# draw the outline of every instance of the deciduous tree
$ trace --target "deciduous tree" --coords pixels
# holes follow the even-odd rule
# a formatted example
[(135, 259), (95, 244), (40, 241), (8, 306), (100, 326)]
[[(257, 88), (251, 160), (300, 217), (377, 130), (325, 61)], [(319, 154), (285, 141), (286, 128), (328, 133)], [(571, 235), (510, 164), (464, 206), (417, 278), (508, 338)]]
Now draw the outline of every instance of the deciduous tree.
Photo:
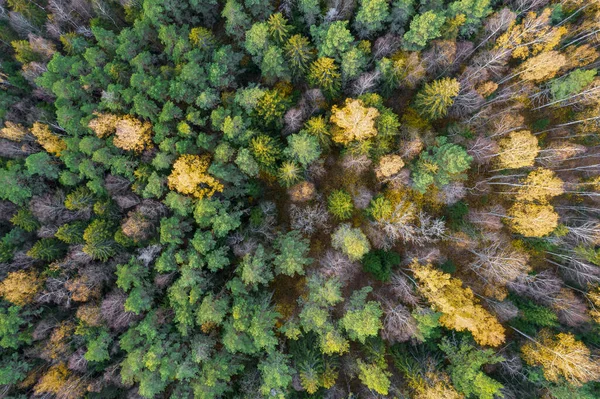
[(345, 100), (344, 107), (340, 108), (334, 105), (331, 110), (332, 114), (330, 119), (334, 126), (331, 133), (332, 139), (334, 142), (346, 145), (354, 141), (362, 141), (377, 135), (377, 130), (375, 124), (375, 120), (379, 115), (379, 111), (375, 108), (365, 106), (362, 100), (349, 98)]
[(549, 330), (542, 330), (536, 338), (522, 346), (521, 351), (524, 359), (528, 364), (542, 367), (546, 380), (553, 382), (558, 382), (563, 378), (571, 384), (578, 386), (590, 381), (600, 378), (600, 366), (597, 360), (592, 357), (589, 349), (580, 341), (576, 340), (573, 334), (569, 333), (561, 333), (554, 335)]
[(191, 195), (197, 198), (211, 197), (214, 193), (223, 191), (223, 185), (216, 179), (207, 173), (210, 160), (208, 156), (202, 156), (186, 154), (179, 157), (175, 162), (171, 173), (168, 178), (168, 187), (175, 190), (183, 194)]
[(36, 272), (31, 270), (29, 271), (19, 270), (21, 271), (10, 272), (7, 276), (0, 284), (0, 294), (6, 300), (18, 306), (23, 306), (32, 302), (36, 296), (43, 288), (43, 280)]
[(525, 203), (517, 202), (507, 211), (507, 223), (514, 231), (527, 237), (542, 237), (548, 235), (557, 227), (559, 216), (555, 211), (552, 205), (546, 204)]
[(410, 267), (413, 271), (418, 282), (418, 291), (427, 298), (435, 310), (444, 313), (440, 318), (440, 323), (448, 328), (458, 331), (470, 331), (477, 342), (482, 345), (498, 346), (504, 342), (505, 338), (504, 328), (492, 315), (479, 304), (470, 288), (463, 288), (460, 280), (452, 277), (448, 274), (434, 268), (430, 265), (423, 265), (413, 262)]
[(540, 149), (538, 145), (538, 138), (526, 130), (510, 132), (508, 136), (503, 138), (498, 141), (499, 149), (497, 156), (497, 163), (500, 168), (519, 168), (533, 165)]

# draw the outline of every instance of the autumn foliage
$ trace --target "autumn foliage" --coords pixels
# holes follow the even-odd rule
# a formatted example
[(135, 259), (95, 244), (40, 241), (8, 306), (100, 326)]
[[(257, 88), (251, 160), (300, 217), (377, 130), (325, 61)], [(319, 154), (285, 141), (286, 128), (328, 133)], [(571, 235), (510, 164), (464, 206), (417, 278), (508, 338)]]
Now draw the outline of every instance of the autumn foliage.
[(210, 162), (209, 156), (183, 155), (176, 160), (173, 166), (173, 169), (168, 179), (168, 184), (170, 188), (176, 190), (182, 194), (191, 195), (198, 198), (209, 197), (215, 193), (223, 191), (223, 185), (216, 179), (207, 173)]
[(459, 279), (453, 278), (448, 274), (434, 268), (430, 265), (421, 265), (416, 261), (411, 264), (411, 269), (417, 278), (419, 291), (423, 294), (436, 310), (441, 312), (440, 323), (446, 327), (458, 331), (466, 330), (472, 333), (475, 340), (481, 345), (500, 346), (505, 340), (505, 330), (495, 317), (479, 304), (470, 288), (463, 288), (462, 283)]

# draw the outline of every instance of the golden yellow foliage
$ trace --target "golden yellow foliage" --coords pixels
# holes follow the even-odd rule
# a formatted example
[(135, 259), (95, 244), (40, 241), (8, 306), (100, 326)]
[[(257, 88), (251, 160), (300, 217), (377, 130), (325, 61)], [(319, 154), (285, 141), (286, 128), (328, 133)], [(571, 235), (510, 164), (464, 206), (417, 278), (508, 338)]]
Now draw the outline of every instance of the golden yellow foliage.
[(508, 211), (507, 223), (514, 231), (527, 237), (542, 237), (554, 231), (558, 224), (558, 215), (554, 210), (553, 206), (548, 204), (522, 203), (517, 201)]
[(50, 338), (47, 342), (44, 350), (44, 354), (47, 358), (55, 360), (63, 358), (69, 354), (70, 348), (70, 342), (75, 330), (75, 325), (71, 322), (65, 321), (54, 329)]
[(70, 372), (65, 364), (66, 363), (60, 363), (51, 367), (50, 367), (48, 371), (43, 375), (35, 386), (34, 390), (37, 395), (44, 393), (51, 393), (55, 394), (59, 393), (62, 388), (65, 384), (70, 374)]
[(2, 129), (0, 129), (0, 138), (4, 138), (12, 141), (19, 142), (27, 135), (28, 131), (22, 125), (13, 123), (14, 122), (7, 121)]
[(552, 10), (546, 7), (539, 15), (534, 12), (529, 12), (518, 25), (514, 21), (509, 28), (504, 34), (500, 36), (496, 42), (496, 48), (507, 49), (512, 50), (512, 54), (513, 58), (524, 59), (553, 49), (567, 32), (566, 26), (556, 27), (551, 26), (551, 18)]
[(457, 391), (452, 384), (447, 374), (438, 370), (434, 372), (427, 372), (424, 379), (421, 377), (410, 379), (409, 382), (410, 387), (416, 391), (412, 398), (413, 399), (463, 399), (465, 396)]
[(65, 288), (71, 293), (71, 297), (74, 301), (81, 302), (86, 302), (93, 298), (99, 298), (101, 295), (101, 286), (89, 280), (87, 276), (83, 275), (69, 280), (65, 285)]
[(551, 170), (543, 168), (539, 168), (527, 174), (529, 175), (520, 183), (523, 185), (519, 187), (517, 191), (516, 198), (519, 201), (528, 201), (547, 202), (552, 197), (560, 195), (564, 192), (563, 181), (557, 177), (555, 172)]
[(398, 155), (391, 154), (383, 156), (380, 160), (378, 167), (375, 169), (376, 175), (379, 179), (389, 177), (399, 172), (404, 165), (402, 158)]
[(337, 330), (331, 329), (325, 333), (320, 336), (320, 348), (323, 353), (328, 355), (337, 354), (343, 354), (349, 351), (349, 344), (348, 340), (343, 337)]
[(114, 145), (122, 149), (132, 151), (140, 152), (151, 145), (151, 124), (148, 122), (142, 122), (128, 114), (118, 120), (115, 126), (116, 130), (116, 136), (114, 140)]
[(29, 271), (20, 270), (20, 271), (11, 272), (7, 276), (0, 284), (0, 295), (4, 297), (4, 299), (18, 306), (23, 306), (31, 303), (43, 286), (43, 282), (39, 277), (37, 273), (33, 271)]
[(595, 47), (588, 44), (584, 44), (580, 46), (571, 45), (567, 47), (564, 52), (565, 55), (569, 63), (569, 68), (579, 68), (588, 65), (593, 62), (600, 57), (600, 53), (596, 49)]
[(111, 134), (115, 132), (117, 121), (120, 119), (117, 115), (109, 114), (93, 113), (97, 117), (89, 121), (88, 126), (95, 133), (98, 138), (104, 138)]
[(314, 197), (316, 192), (314, 184), (306, 181), (303, 181), (289, 188), (288, 191), (291, 201), (296, 202), (305, 202), (310, 200)]
[(31, 132), (36, 138), (38, 142), (46, 151), (60, 157), (61, 152), (67, 148), (66, 142), (57, 135), (51, 132), (50, 128), (46, 125), (41, 123), (36, 122), (33, 125)]
[(192, 195), (198, 198), (208, 197), (212, 196), (215, 192), (221, 192), (224, 186), (215, 178), (207, 174), (207, 171), (210, 163), (210, 159), (208, 155), (203, 156), (187, 154), (179, 157), (174, 163), (172, 172), (168, 178), (168, 185), (170, 189), (173, 189), (183, 194)]
[(590, 350), (581, 342), (576, 340), (574, 336), (570, 333), (560, 333), (553, 336), (551, 332), (543, 330), (539, 335), (535, 341), (526, 343), (521, 349), (523, 359), (530, 365), (535, 366), (539, 366), (543, 369), (544, 377), (549, 381), (554, 382), (558, 382), (563, 378), (572, 384), (578, 386), (583, 384), (600, 378), (600, 365), (597, 360), (593, 359), (590, 354)]
[(102, 326), (102, 317), (100, 311), (100, 306), (89, 303), (88, 304), (84, 304), (78, 307), (76, 314), (77, 318), (83, 322), (87, 325), (92, 326)]
[(487, 81), (480, 83), (475, 89), (482, 97), (486, 97), (490, 95), (496, 91), (498, 87), (498, 84), (492, 81)]
[(138, 152), (142, 151), (151, 145), (151, 141), (152, 125), (148, 122), (143, 122), (130, 115), (125, 115), (120, 117), (112, 114), (107, 114), (95, 113), (96, 117), (88, 123), (88, 127), (93, 130), (96, 135), (100, 138), (104, 138), (116, 132), (113, 144), (118, 147), (125, 150)]
[(498, 142), (499, 148), (497, 163), (500, 168), (518, 168), (532, 166), (539, 151), (538, 140), (530, 131), (524, 130), (511, 132), (508, 136), (503, 138)]
[(471, 332), (476, 342), (482, 345), (498, 346), (505, 341), (505, 330), (498, 320), (479, 304), (470, 288), (463, 288), (461, 279), (452, 278), (451, 275), (434, 268), (430, 264), (421, 265), (415, 260), (410, 267), (418, 281), (418, 290), (432, 305), (435, 310), (441, 312), (440, 323), (445, 327), (459, 331), (467, 330)]
[(592, 310), (590, 312), (590, 316), (598, 323), (600, 323), (600, 286), (595, 287), (589, 291), (587, 296), (588, 298), (591, 302), (593, 306)]
[(332, 108), (332, 115), (330, 120), (334, 125), (332, 132), (332, 140), (337, 143), (340, 143), (345, 145), (353, 141), (361, 141), (376, 136), (377, 132), (375, 125), (375, 120), (379, 115), (379, 111), (371, 107), (365, 107), (361, 100), (347, 98), (344, 107), (340, 108), (334, 105)]
[(325, 365), (325, 370), (324, 370), (322, 375), (321, 376), (321, 384), (325, 389), (329, 389), (333, 387), (335, 384), (339, 374), (336, 368), (329, 362), (328, 361)]
[(528, 59), (521, 65), (522, 70), (521, 77), (524, 81), (541, 82), (553, 78), (558, 73), (561, 68), (567, 64), (567, 59), (564, 55), (557, 51), (548, 51)]

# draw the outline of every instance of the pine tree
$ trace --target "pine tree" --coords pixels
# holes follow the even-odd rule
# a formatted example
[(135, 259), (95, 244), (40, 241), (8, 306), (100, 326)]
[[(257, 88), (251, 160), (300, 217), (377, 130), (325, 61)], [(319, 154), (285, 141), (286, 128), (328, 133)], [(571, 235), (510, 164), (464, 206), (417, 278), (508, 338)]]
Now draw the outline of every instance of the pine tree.
[(43, 238), (38, 240), (27, 253), (30, 257), (37, 259), (48, 261), (52, 261), (57, 259), (64, 255), (65, 249), (64, 244), (60, 241), (54, 238)]
[(447, 113), (449, 108), (453, 103), (460, 90), (460, 84), (456, 79), (444, 78), (426, 84), (424, 88), (418, 93), (415, 99), (415, 106), (420, 113), (427, 118), (432, 120), (444, 117)]
[(322, 57), (311, 63), (307, 79), (311, 85), (319, 87), (331, 96), (333, 96), (341, 89), (341, 77), (338, 66), (335, 63), (334, 58)]
[(314, 50), (310, 44), (310, 42), (307, 37), (297, 34), (289, 38), (284, 47), (285, 53), (289, 63), (293, 69), (302, 73), (306, 71), (314, 55)]
[(350, 218), (354, 209), (352, 198), (350, 194), (343, 190), (334, 190), (328, 197), (328, 209), (330, 213), (340, 220), (345, 220)]

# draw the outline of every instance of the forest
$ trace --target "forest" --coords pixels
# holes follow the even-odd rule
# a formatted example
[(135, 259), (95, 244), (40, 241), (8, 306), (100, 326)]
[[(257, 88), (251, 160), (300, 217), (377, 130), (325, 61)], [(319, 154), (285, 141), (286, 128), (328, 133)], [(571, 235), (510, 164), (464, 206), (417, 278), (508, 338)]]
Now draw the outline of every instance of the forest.
[(600, 0), (0, 0), (0, 399), (304, 399), (600, 399)]

